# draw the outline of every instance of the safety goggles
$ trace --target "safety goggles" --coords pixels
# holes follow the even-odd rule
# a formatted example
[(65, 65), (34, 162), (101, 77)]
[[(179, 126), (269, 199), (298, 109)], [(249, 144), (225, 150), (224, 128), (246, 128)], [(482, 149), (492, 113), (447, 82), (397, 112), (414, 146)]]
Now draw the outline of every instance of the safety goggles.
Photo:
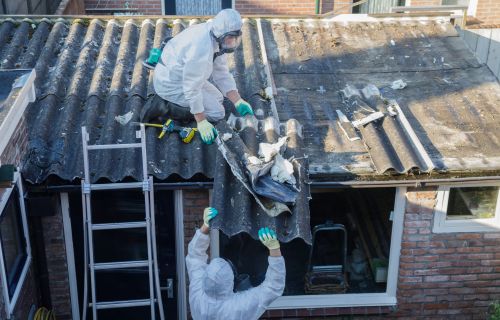
[(242, 33), (241, 30), (236, 30), (238, 31), (234, 31), (228, 32), (219, 37), (217, 40), (219, 44), (221, 51), (228, 53), (234, 52), (234, 51), (241, 43), (241, 37)]

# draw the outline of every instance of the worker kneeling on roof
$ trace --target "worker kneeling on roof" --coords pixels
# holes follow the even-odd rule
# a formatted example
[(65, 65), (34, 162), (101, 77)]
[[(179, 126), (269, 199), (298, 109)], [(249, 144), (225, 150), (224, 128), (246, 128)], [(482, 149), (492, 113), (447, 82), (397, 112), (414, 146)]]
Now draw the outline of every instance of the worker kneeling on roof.
[(264, 281), (259, 286), (242, 291), (234, 292), (235, 287), (236, 271), (230, 262), (222, 258), (215, 258), (207, 265), (208, 256), (206, 252), (210, 243), (209, 232), (209, 222), (219, 213), (213, 208), (205, 208), (203, 217), (204, 223), (202, 227), (196, 231), (195, 235), (188, 245), (188, 254), (186, 258), (186, 265), (190, 282), (189, 287), (189, 303), (192, 316), (194, 320), (222, 319), (241, 320), (247, 320), (258, 319), (275, 299), (282, 295), (285, 285), (285, 263), (280, 250), (280, 245), (276, 237), (276, 233), (268, 228), (259, 229), (259, 239), (269, 249), (268, 266)]
[[(196, 120), (199, 133), (203, 141), (208, 144), (213, 142), (217, 132), (211, 122), (215, 122), (224, 118), (225, 112), (223, 105), (223, 98), (227, 97), (235, 106), (241, 117), (248, 114), (253, 115), (253, 110), (249, 103), (242, 99), (237, 90), (235, 80), (228, 70), (226, 53), (232, 53), (240, 45), (242, 21), (239, 13), (232, 9), (226, 9), (219, 12), (212, 21), (193, 25), (183, 31), (170, 40), (165, 46), (160, 59), (154, 70), (153, 84), (156, 94), (149, 99), (141, 113), (141, 122), (145, 122), (158, 117), (164, 117), (182, 121)], [(215, 86), (209, 82), (210, 77)]]

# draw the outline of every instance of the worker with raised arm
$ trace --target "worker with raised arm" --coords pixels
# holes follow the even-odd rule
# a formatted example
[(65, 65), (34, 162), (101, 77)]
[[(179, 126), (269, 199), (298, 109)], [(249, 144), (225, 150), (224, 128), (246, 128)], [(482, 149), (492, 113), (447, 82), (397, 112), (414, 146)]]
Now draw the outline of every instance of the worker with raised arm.
[(285, 285), (285, 263), (280, 250), (280, 245), (274, 231), (268, 228), (259, 229), (259, 239), (269, 250), (268, 267), (264, 281), (259, 286), (240, 292), (233, 293), (235, 273), (230, 263), (222, 258), (215, 258), (207, 264), (208, 256), (206, 252), (209, 246), (209, 228), (210, 222), (218, 213), (216, 209), (208, 207), (204, 211), (204, 225), (196, 231), (195, 235), (188, 245), (188, 255), (185, 257), (189, 280), (189, 301), (191, 313), (194, 320), (220, 319), (243, 320), (258, 319), (275, 299), (282, 295)]
[(204, 143), (211, 144), (215, 139), (216, 131), (212, 123), (224, 118), (225, 110), (222, 104), (224, 96), (228, 98), (235, 106), (238, 113), (242, 116), (249, 114), (253, 116), (253, 110), (249, 103), (242, 99), (236, 87), (236, 83), (228, 68), (226, 54), (234, 52), (241, 42), (241, 35), (242, 21), (239, 13), (232, 9), (224, 9), (217, 14), (214, 19), (207, 22), (193, 25), (184, 30), (168, 41), (163, 50), (159, 61), (154, 70), (153, 84), (156, 94), (149, 98), (141, 113), (141, 122), (148, 122), (152, 119), (160, 117), (170, 118), (183, 121), (196, 120), (199, 133)]

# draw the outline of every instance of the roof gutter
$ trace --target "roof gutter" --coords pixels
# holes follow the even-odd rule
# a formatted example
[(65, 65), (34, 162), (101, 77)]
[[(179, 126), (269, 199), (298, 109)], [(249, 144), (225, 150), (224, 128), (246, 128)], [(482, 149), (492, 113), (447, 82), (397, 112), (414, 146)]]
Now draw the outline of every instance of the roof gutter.
[[(443, 179), (405, 180), (398, 181), (394, 180), (386, 181), (335, 181), (327, 182), (313, 181), (309, 184), (311, 188), (325, 189), (330, 188), (366, 188), (399, 187), (421, 187), (447, 185), (455, 185), (459, 183), (500, 182), (500, 176), (484, 176), (482, 177), (474, 177), (452, 178)], [(208, 189), (213, 188), (213, 182), (177, 182), (167, 183), (159, 182), (154, 184), (155, 190)], [(42, 192), (64, 192), (77, 191), (81, 190), (81, 185), (61, 185), (59, 186), (38, 186), (28, 187), (29, 191)]]
[(468, 183), (493, 182), (500, 182), (500, 176), (484, 176), (482, 177), (469, 177), (457, 178), (435, 179), (411, 180), (405, 180), (397, 181), (393, 180), (387, 181), (351, 181), (315, 182), (311, 182), (311, 187), (316, 188), (369, 188), (392, 187), (416, 187), (414, 188), (431, 186), (454, 185), (461, 183)]

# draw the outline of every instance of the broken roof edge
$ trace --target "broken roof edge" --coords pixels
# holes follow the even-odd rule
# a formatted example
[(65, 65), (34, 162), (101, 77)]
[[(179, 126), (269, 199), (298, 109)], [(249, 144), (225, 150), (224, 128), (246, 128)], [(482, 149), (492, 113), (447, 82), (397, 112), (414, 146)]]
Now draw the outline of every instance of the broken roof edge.
[[(360, 179), (352, 180), (333, 180), (317, 179), (311, 178), (309, 184), (312, 189), (345, 188), (372, 188), (395, 187), (419, 187), (447, 185), (453, 185), (459, 183), (465, 184), (490, 183), (500, 183), (500, 169), (487, 175), (481, 176), (471, 176), (455, 177), (448, 175), (441, 176), (437, 178), (417, 179), (404, 179), (396, 180), (392, 179), (384, 180), (364, 180)], [(155, 189), (168, 189), (172, 190), (189, 189), (212, 189), (213, 185), (213, 180), (205, 181), (185, 181), (171, 182), (159, 180), (154, 182)], [(45, 184), (33, 184), (27, 180), (29, 191), (38, 192), (57, 191), (64, 192), (81, 189), (81, 184), (76, 180), (65, 185), (63, 179), (56, 184), (54, 180), (50, 181), (44, 180)]]

